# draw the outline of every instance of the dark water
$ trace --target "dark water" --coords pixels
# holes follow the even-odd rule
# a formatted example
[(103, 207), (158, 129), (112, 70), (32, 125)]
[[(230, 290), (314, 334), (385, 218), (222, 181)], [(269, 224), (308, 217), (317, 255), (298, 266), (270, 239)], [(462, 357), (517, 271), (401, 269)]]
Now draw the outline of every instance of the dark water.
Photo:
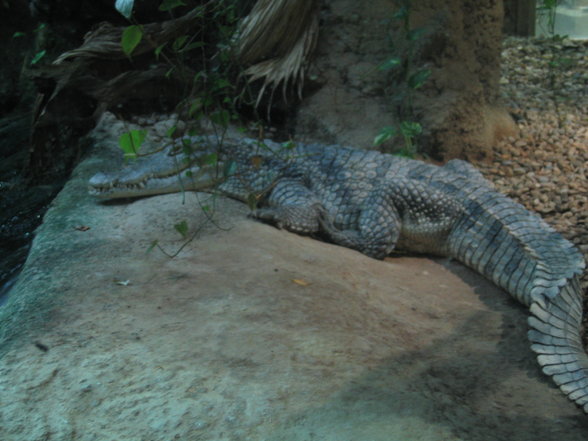
[(26, 175), (25, 164), (29, 148), (30, 116), (26, 114), (19, 115), (9, 115), (0, 119), (0, 305), (6, 301), (7, 294), (14, 285), (27, 257), (35, 230), (40, 224), (49, 204), (63, 185), (63, 179), (57, 179), (53, 183), (31, 184)]
[(5, 302), (7, 294), (14, 285), (19, 273), (20, 273), (28, 255), (33, 238), (35, 229), (41, 224), (43, 216), (58, 191), (58, 186), (42, 189), (37, 187), (25, 188), (14, 188), (10, 195), (0, 194), (0, 252), (0, 305)]

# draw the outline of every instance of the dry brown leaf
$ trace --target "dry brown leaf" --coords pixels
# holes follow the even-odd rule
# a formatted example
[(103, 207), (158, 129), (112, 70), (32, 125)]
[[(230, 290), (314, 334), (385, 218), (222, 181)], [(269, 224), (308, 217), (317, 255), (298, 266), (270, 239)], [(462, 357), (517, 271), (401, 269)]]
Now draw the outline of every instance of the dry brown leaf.
[(292, 279), (292, 283), (293, 282), (301, 286), (307, 286), (311, 283), (303, 279)]

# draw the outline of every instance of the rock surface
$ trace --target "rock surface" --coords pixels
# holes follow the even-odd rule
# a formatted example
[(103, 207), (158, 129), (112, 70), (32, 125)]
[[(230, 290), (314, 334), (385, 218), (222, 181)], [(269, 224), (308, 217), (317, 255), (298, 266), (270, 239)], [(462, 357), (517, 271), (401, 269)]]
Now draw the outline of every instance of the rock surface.
[[(85, 194), (87, 179), (96, 171), (113, 166), (116, 151), (97, 153), (82, 163), (50, 209), (38, 233), (21, 279), (0, 313), (0, 437), (3, 441), (70, 440), (311, 440), (468, 440), (585, 440), (588, 421), (540, 372), (526, 338), (526, 311), (498, 289), (459, 264), (445, 260), (405, 257), (373, 260), (353, 251), (289, 233), (248, 219), (243, 204), (216, 198), (217, 227), (208, 223), (200, 205), (214, 206), (209, 196), (188, 194), (163, 196), (101, 205)], [(198, 236), (172, 260), (156, 250), (146, 253), (154, 239), (170, 252), (184, 243), (172, 226), (184, 219)], [(115, 144), (116, 135), (100, 143)]]

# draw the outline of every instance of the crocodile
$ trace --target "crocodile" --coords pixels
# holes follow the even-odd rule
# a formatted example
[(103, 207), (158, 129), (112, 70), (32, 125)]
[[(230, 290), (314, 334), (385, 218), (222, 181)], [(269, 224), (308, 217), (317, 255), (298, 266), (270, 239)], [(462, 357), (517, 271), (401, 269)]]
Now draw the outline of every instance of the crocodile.
[(581, 340), (582, 294), (579, 279), (585, 267), (583, 258), (578, 250), (538, 216), (496, 190), (473, 165), (461, 160), (452, 160), (441, 166), (378, 152), (334, 145), (298, 144), (283, 145), (268, 140), (238, 139), (219, 142), (213, 137), (203, 136), (176, 140), (156, 154), (129, 164), (121, 171), (97, 174), (89, 180), (90, 193), (102, 199), (127, 198), (187, 190), (217, 191), (232, 198), (256, 203), (252, 216), (294, 232), (320, 236), (337, 244), (357, 250), (371, 257), (382, 259), (396, 249), (445, 256), (456, 259), (491, 280), (530, 309), (528, 338), (542, 371), (549, 376), (567, 397), (588, 414), (588, 358)]

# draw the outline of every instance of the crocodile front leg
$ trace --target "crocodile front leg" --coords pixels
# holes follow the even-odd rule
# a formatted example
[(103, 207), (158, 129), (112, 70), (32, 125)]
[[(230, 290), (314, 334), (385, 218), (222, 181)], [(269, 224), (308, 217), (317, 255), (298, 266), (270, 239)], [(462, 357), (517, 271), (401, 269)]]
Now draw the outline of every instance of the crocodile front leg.
[(282, 179), (274, 186), (268, 199), (268, 206), (253, 211), (252, 216), (256, 218), (272, 222), (279, 228), (283, 228), (299, 234), (309, 234), (319, 232), (319, 218), (324, 210), (322, 204), (315, 194), (299, 180), (291, 178), (287, 179)]
[(365, 208), (361, 212), (358, 220), (357, 229), (340, 229), (335, 226), (331, 218), (326, 211), (321, 214), (319, 220), (322, 229), (334, 243), (359, 251), (373, 258), (383, 259), (393, 250), (399, 238), (401, 227), (401, 222), (399, 214), (394, 204), (384, 191), (377, 190), (372, 192), (365, 202)]

